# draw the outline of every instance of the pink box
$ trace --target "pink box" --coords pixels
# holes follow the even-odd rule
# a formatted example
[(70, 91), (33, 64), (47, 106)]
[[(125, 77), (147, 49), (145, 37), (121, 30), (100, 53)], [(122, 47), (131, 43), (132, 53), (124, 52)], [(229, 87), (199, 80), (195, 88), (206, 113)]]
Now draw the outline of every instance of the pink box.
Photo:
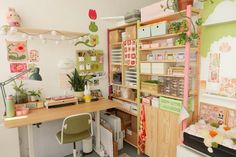
[(152, 46), (150, 44), (141, 44), (141, 49), (148, 49)]
[(151, 48), (156, 48), (160, 47), (160, 43), (152, 43), (151, 46)]
[(162, 7), (161, 9), (161, 5), (163, 5), (165, 9), (166, 3), (167, 0), (163, 0), (163, 1), (152, 4), (143, 8), (141, 8), (141, 22), (149, 21), (149, 20), (157, 18), (163, 16), (168, 15), (174, 13), (174, 11), (170, 9), (166, 9), (165, 12)]

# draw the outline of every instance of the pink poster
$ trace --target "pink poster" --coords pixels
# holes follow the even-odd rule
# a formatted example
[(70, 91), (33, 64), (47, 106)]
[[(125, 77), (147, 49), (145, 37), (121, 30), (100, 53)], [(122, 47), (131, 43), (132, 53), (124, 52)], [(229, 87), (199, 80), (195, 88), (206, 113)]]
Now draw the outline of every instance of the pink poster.
[(10, 63), (10, 69), (11, 73), (19, 73), (27, 70), (27, 64), (25, 63)]

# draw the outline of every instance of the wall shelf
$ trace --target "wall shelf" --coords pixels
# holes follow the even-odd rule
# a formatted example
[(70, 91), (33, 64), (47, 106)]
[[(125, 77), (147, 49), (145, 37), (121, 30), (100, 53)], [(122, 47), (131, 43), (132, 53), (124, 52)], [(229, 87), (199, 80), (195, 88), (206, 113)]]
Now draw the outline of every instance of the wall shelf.
[(169, 98), (173, 99), (182, 100), (183, 102), (184, 98), (180, 97), (179, 97), (168, 95), (157, 93), (153, 93), (149, 91), (141, 90), (141, 92), (150, 94), (154, 96), (160, 97), (162, 97), (160, 96)]
[(140, 63), (184, 63), (184, 60), (179, 61), (177, 60), (159, 60), (157, 61), (140, 61)]
[(113, 96), (113, 98), (117, 99), (128, 102), (137, 104), (137, 102), (133, 100), (127, 99), (129, 98), (116, 97)]
[(174, 49), (181, 49), (185, 48), (185, 45), (181, 45), (179, 46), (172, 46), (162, 47), (152, 48), (142, 49), (141, 47), (140, 51), (147, 51), (160, 50)]
[[(184, 10), (183, 11), (172, 13), (174, 14), (167, 15), (153, 19), (148, 21), (142, 22), (139, 24), (144, 25), (149, 25), (151, 24), (160, 22), (165, 21), (169, 22), (170, 21), (175, 21), (181, 19), (182, 19), (186, 16), (187, 12), (188, 11)], [(195, 16), (199, 14), (200, 12), (201, 11), (195, 8), (193, 8), (191, 9), (192, 15), (193, 16)]]
[(180, 76), (174, 75), (168, 75), (156, 74), (144, 73), (140, 73), (140, 75), (153, 76), (163, 77), (167, 77), (180, 78), (184, 78), (184, 74), (183, 76), (179, 75)]
[(177, 33), (173, 34), (169, 34), (157, 36), (155, 36), (144, 38), (140, 38), (138, 39), (142, 42), (143, 41), (149, 41), (160, 40), (165, 39), (178, 37), (181, 33)]

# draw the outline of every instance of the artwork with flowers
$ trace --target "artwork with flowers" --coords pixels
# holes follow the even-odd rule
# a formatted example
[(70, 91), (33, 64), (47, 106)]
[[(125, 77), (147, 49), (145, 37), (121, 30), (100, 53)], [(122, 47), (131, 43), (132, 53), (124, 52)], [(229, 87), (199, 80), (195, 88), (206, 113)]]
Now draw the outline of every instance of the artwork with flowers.
[(8, 57), (8, 61), (26, 61), (28, 56), (27, 53), (27, 41), (6, 41), (7, 47)]
[(29, 53), (29, 62), (39, 62), (39, 52), (36, 50), (30, 50)]
[(10, 69), (11, 73), (19, 73), (24, 71), (27, 70), (27, 64), (25, 63), (10, 63)]

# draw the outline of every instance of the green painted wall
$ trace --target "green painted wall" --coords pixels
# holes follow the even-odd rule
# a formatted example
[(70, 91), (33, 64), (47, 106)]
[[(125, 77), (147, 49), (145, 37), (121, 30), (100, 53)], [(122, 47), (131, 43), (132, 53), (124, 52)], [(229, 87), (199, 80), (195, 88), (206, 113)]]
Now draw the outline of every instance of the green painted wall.
[[(204, 26), (202, 27), (201, 42), (201, 55), (204, 57), (206, 57), (210, 49), (210, 47), (213, 42), (218, 40), (224, 36), (230, 35), (232, 36), (236, 36), (236, 22), (230, 22), (232, 23), (227, 23), (214, 25), (210, 26)], [(208, 17), (214, 10), (217, 5), (218, 4), (225, 0), (214, 0), (214, 2), (215, 3), (211, 4), (207, 2), (204, 5), (204, 9), (202, 15), (203, 20), (205, 21)], [(235, 0), (231, 0), (233, 1)]]

